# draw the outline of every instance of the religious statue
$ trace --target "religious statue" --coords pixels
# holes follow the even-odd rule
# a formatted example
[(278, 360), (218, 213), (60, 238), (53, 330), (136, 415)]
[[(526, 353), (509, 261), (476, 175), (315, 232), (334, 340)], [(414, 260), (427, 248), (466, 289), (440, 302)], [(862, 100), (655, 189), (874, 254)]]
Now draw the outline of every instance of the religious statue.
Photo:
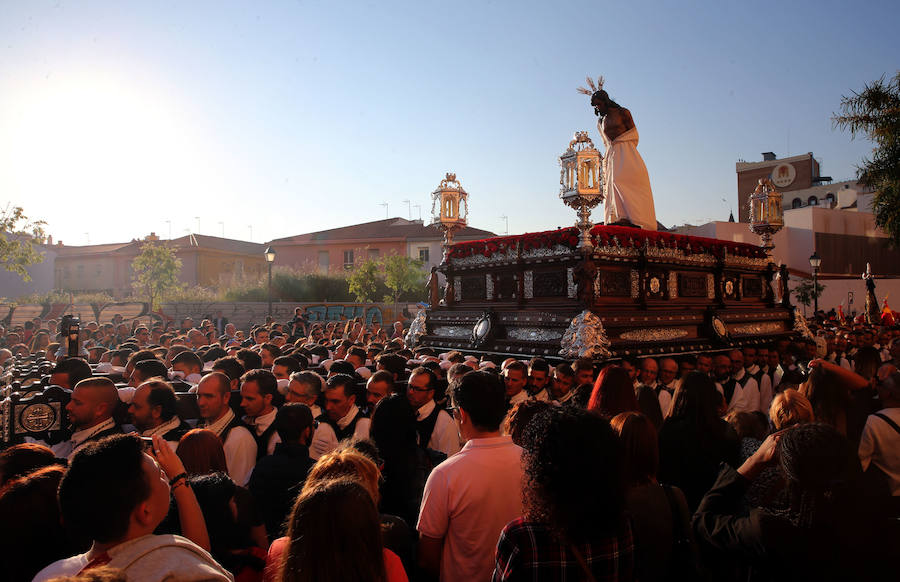
[(591, 103), (598, 118), (598, 129), (606, 150), (603, 161), (605, 214), (605, 224), (633, 226), (652, 231), (658, 230), (653, 199), (647, 168), (637, 149), (639, 136), (630, 111), (613, 101), (603, 88), (604, 81), (602, 77), (598, 78), (596, 85), (589, 76), (587, 80), (590, 89), (579, 87), (578, 91), (591, 97)]
[(429, 301), (432, 308), (437, 307), (440, 301), (440, 295), (438, 275), (436, 266), (432, 266), (431, 271), (426, 284), (429, 296)]
[(871, 271), (870, 265), (868, 262), (866, 272), (862, 274), (862, 279), (864, 280), (866, 288), (865, 314), (866, 322), (870, 325), (880, 325), (881, 321), (881, 316), (877, 299), (875, 295), (875, 287), (874, 276)]

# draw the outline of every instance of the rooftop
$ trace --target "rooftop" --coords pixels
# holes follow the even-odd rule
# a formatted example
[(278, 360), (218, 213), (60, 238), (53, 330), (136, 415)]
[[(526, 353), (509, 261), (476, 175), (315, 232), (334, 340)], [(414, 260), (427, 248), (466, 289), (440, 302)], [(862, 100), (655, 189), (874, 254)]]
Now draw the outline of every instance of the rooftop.
[[(398, 217), (386, 219), (287, 237), (273, 240), (272, 243), (303, 244), (309, 243), (382, 239), (409, 240), (409, 239), (434, 240), (442, 238), (439, 229), (417, 220), (409, 220)], [(471, 239), (491, 237), (496, 235), (491, 232), (471, 227), (466, 227), (456, 232), (455, 237), (463, 239)]]

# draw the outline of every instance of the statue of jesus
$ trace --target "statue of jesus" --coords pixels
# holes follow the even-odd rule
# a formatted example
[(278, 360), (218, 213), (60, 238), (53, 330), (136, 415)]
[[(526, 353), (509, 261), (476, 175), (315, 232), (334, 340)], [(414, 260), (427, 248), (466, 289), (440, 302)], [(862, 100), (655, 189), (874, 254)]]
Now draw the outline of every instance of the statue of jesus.
[(599, 77), (596, 86), (591, 78), (587, 79), (590, 89), (578, 88), (579, 92), (590, 95), (595, 114), (598, 118), (598, 129), (606, 150), (603, 162), (604, 180), (605, 224), (634, 226), (647, 230), (658, 230), (653, 199), (647, 168), (637, 149), (639, 136), (630, 111), (613, 101), (603, 87), (603, 78)]

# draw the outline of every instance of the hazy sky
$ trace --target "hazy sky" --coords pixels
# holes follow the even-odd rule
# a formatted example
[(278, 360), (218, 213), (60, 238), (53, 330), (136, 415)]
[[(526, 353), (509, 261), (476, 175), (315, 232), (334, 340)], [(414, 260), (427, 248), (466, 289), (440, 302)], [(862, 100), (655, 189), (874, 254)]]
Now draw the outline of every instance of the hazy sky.
[(511, 234), (573, 224), (576, 215), (558, 200), (558, 159), (576, 130), (588, 130), (599, 145), (596, 122), (586, 96), (574, 92), (588, 74), (605, 76), (611, 97), (632, 111), (641, 137), (639, 148), (649, 169), (659, 221), (667, 225), (723, 219), (736, 207), (736, 160), (757, 161), (764, 150), (783, 157), (812, 151), (835, 180), (848, 179), (871, 145), (832, 128), (831, 115), (838, 110), (841, 96), (899, 68), (898, 2), (491, 2), (124, 2), (0, 1), (0, 201), (23, 206), (30, 216), (47, 220), (49, 233), (69, 244), (117, 242), (155, 232), (166, 237), (198, 232), (250, 240), (255, 242), (385, 217), (385, 201), (391, 216), (408, 216), (407, 199), (427, 218), (431, 208), (430, 194), (447, 171), (454, 171), (469, 192), (471, 225), (503, 233), (506, 214)]

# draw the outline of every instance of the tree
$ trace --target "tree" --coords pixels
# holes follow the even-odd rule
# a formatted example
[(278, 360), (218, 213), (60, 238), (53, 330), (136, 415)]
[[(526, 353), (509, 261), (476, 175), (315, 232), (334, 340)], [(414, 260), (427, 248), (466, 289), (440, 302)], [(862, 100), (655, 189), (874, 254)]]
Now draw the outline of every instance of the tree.
[(825, 286), (820, 283), (816, 282), (814, 288), (814, 283), (812, 279), (803, 279), (794, 289), (793, 291), (797, 301), (807, 307), (816, 299), (821, 296), (825, 289)]
[(365, 303), (374, 301), (379, 281), (379, 266), (378, 262), (372, 259), (367, 259), (357, 265), (355, 269), (347, 278), (350, 293), (354, 295), (357, 302)]
[(853, 138), (860, 134), (864, 135), (875, 143), (871, 158), (864, 158), (861, 165), (857, 167), (858, 177), (861, 182), (874, 190), (873, 208), (876, 224), (886, 232), (894, 244), (900, 244), (900, 70), (896, 75), (887, 82), (884, 77), (865, 86), (862, 92), (841, 99), (841, 114), (833, 116), (834, 125), (850, 132)]
[(43, 254), (34, 247), (34, 243), (43, 243), (45, 235), (44, 231), (45, 221), (30, 221), (21, 207), (7, 207), (0, 215), (0, 262), (6, 270), (17, 273), (25, 281), (32, 280), (26, 267), (43, 262)]
[(385, 301), (397, 302), (401, 293), (413, 290), (424, 285), (425, 274), (422, 269), (423, 262), (404, 255), (386, 255), (382, 260), (382, 265), (384, 273), (384, 283), (392, 295), (385, 297)]
[(150, 241), (142, 245), (140, 254), (132, 261), (131, 265), (134, 276), (133, 285), (135, 289), (143, 292), (148, 299), (151, 309), (155, 309), (160, 298), (166, 293), (177, 290), (181, 287), (178, 278), (182, 265), (181, 259), (177, 258), (174, 247)]

